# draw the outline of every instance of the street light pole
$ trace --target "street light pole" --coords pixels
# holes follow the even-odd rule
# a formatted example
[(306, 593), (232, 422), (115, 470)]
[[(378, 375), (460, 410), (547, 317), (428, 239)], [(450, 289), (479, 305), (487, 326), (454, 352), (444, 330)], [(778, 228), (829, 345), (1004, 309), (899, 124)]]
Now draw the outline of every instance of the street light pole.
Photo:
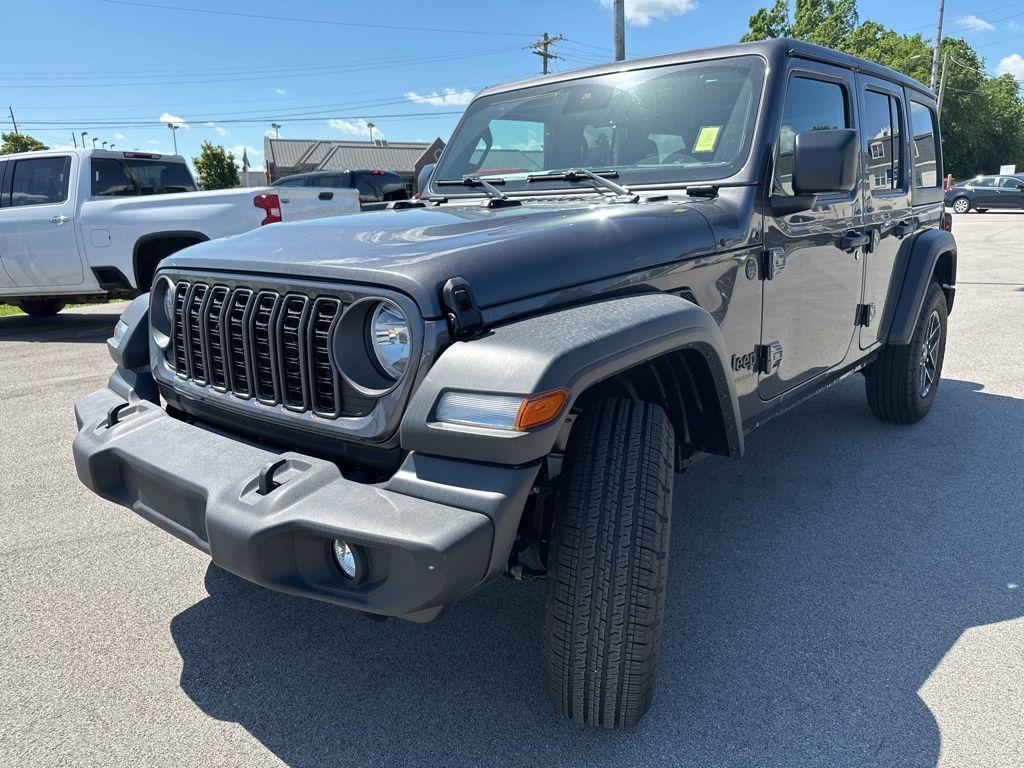
[(92, 145), (95, 150), (96, 147), (96, 143), (98, 140), (98, 138), (97, 137), (93, 137), (92, 140)]
[(939, 0), (938, 16), (936, 33), (933, 53), (930, 83), (930, 89), (934, 92), (936, 88), (938, 76), (940, 55), (942, 36), (942, 30), (944, 7), (944, 0)]
[(374, 123), (368, 121), (367, 126), (369, 132), (370, 142), (373, 143), (373, 132), (375, 127), (376, 127)]
[(87, 138), (84, 138), (88, 135), (88, 131), (82, 131), (81, 134), (81, 142), (82, 148), (86, 148), (85, 142)]
[(171, 130), (172, 134), (174, 150), (174, 154), (177, 155), (178, 153), (176, 143), (176, 132), (178, 129), (178, 124), (168, 122), (167, 125), (170, 130)]
[(274, 129), (275, 133), (275, 139), (279, 139), (279, 131), (280, 127), (282, 127), (280, 124), (276, 123), (272, 123), (270, 128)]

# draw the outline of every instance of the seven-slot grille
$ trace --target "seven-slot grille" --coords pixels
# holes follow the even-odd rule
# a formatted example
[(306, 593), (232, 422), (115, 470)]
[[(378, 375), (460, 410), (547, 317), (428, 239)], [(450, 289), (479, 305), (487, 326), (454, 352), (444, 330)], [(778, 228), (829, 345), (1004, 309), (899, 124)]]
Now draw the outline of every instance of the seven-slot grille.
[(338, 298), (235, 287), (182, 280), (173, 287), (174, 316), (171, 325), (171, 343), (164, 356), (168, 366), (181, 379), (224, 393), (299, 412), (309, 411), (326, 418), (367, 413), (373, 407), (374, 399), (361, 396), (343, 381), (332, 360), (331, 347), (335, 326), (345, 308)]

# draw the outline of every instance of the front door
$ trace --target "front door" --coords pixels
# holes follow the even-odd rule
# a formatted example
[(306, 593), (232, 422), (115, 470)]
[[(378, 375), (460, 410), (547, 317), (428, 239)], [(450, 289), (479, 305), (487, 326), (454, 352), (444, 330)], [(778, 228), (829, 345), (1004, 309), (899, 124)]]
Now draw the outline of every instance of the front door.
[[(762, 359), (770, 361), (762, 370), (757, 390), (763, 400), (771, 399), (843, 362), (854, 338), (856, 309), (861, 297), (863, 265), (861, 248), (844, 249), (840, 241), (847, 235), (855, 237), (863, 233), (861, 189), (857, 187), (851, 194), (821, 195), (811, 210), (784, 216), (766, 215), (765, 245), (769, 254), (776, 253), (774, 274), (763, 282)], [(797, 133), (816, 130), (856, 127), (856, 93), (853, 73), (843, 69), (793, 60), (788, 78), (786, 99), (777, 141), (773, 194), (791, 195), (794, 141)]]
[(17, 287), (75, 286), (82, 283), (84, 276), (76, 229), (74, 202), (69, 194), (71, 174), (77, 172), (78, 157), (65, 154), (9, 160), (3, 205), (0, 209), (0, 259), (4, 270)]
[(860, 347), (866, 349), (878, 342), (883, 312), (892, 289), (893, 272), (900, 246), (917, 228), (910, 201), (910, 163), (906, 160), (907, 146), (906, 113), (902, 88), (883, 80), (859, 75), (861, 147), (865, 161), (867, 183), (864, 192), (864, 230), (872, 237), (871, 244), (862, 252), (865, 263), (865, 279), (863, 304), (865, 308), (859, 335)]
[(998, 177), (997, 185), (998, 195), (998, 207), (1005, 208), (1019, 208), (1024, 207), (1024, 182), (1021, 178), (1010, 176)]

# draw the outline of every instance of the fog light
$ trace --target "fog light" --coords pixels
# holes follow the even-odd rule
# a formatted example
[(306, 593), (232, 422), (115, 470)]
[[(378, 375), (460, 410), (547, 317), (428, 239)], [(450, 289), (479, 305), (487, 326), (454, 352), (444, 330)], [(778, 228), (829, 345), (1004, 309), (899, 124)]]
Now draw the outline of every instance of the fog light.
[(336, 563), (346, 577), (354, 581), (360, 581), (363, 575), (361, 559), (355, 548), (350, 545), (346, 542), (340, 539), (333, 539), (333, 553)]

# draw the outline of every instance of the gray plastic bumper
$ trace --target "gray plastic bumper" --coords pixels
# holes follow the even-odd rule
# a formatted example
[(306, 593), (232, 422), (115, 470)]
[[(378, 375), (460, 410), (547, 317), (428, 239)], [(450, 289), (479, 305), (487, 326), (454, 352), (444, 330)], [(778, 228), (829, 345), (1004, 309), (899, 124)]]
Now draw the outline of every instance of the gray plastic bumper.
[[(502, 572), (537, 465), (511, 469), (411, 454), (397, 474), (384, 485), (367, 485), (344, 478), (335, 464), (309, 456), (259, 446), (214, 430), (176, 420), (150, 401), (130, 402), (110, 389), (101, 389), (79, 400), (75, 407), (79, 430), (73, 448), (77, 471), (82, 482), (96, 493), (126, 507), (211, 556), (216, 564), (242, 577), (273, 589), (336, 603), (359, 610), (428, 621), (451, 602)], [(365, 576), (358, 584), (346, 578), (334, 564), (330, 543), (336, 537), (362, 548)], [(270, 464), (283, 461), (266, 482), (260, 488), (260, 475)]]

